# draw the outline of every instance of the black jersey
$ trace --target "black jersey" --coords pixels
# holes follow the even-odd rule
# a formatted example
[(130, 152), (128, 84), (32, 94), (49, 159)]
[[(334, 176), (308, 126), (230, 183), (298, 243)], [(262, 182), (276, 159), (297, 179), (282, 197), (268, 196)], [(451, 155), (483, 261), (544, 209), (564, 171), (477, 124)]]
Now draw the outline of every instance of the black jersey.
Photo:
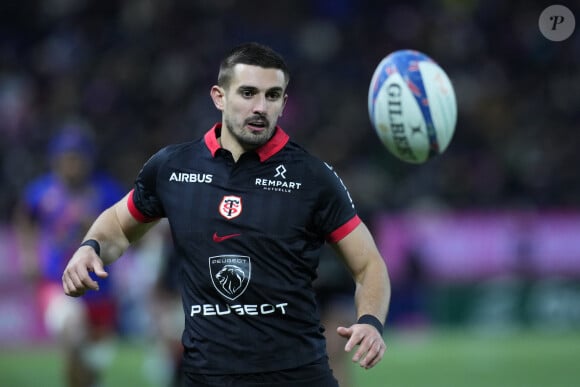
[(270, 140), (254, 152), (245, 152), (235, 163), (230, 152), (220, 147), (217, 141), (222, 126), (218, 123), (200, 140), (166, 147), (153, 156), (144, 166), (129, 197), (129, 210), (136, 219), (144, 222), (163, 217), (168, 218), (176, 251), (182, 261), (180, 283), (186, 322), (183, 335), (184, 367), (192, 372), (221, 374), (276, 371), (307, 364), (325, 355), (326, 349), (312, 282), (315, 278), (321, 249), (325, 241), (337, 242), (353, 230), (360, 222), (346, 187), (330, 166), (310, 155), (302, 148), (291, 141), (279, 126)]

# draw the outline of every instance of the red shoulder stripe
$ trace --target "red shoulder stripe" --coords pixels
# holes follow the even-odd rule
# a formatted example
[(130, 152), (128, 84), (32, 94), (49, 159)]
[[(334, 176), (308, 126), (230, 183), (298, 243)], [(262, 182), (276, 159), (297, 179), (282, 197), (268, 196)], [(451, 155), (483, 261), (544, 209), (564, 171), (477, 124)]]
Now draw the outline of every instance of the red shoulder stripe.
[(361, 223), (361, 219), (356, 215), (332, 232), (326, 238), (328, 242), (333, 243), (339, 242), (341, 240), (349, 234)]
[(135, 205), (133, 198), (134, 190), (133, 188), (129, 193), (127, 202), (127, 206), (129, 211), (133, 217), (134, 218), (138, 221), (142, 223), (148, 223), (157, 220), (156, 218), (151, 218), (146, 216), (139, 211)]

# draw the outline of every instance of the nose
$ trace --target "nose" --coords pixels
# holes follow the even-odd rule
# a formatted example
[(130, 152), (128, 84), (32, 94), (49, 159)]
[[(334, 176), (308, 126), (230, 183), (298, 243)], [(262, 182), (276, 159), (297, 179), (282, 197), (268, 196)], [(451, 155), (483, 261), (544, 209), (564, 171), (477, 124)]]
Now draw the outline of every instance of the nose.
[(262, 114), (266, 112), (267, 101), (265, 96), (260, 94), (255, 96), (255, 100), (254, 107), (253, 109), (254, 113), (258, 113)]

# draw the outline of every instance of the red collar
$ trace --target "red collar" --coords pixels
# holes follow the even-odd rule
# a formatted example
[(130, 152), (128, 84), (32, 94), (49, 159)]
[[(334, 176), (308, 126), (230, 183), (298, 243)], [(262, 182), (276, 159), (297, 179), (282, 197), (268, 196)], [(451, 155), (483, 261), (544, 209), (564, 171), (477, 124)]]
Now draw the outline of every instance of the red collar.
[[(261, 162), (263, 162), (281, 150), (286, 145), (289, 140), (289, 136), (277, 125), (273, 136), (265, 144), (258, 148), (256, 150)], [(217, 136), (218, 132), (221, 132), (222, 123), (217, 123), (204, 135), (204, 140), (213, 157), (215, 157), (217, 150), (221, 148)]]

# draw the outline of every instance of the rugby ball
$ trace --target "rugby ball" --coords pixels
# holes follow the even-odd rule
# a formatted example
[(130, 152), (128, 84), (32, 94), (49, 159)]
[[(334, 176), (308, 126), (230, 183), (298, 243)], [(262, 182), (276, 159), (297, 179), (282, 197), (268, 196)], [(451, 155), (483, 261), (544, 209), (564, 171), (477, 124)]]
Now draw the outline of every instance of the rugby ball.
[(444, 70), (433, 60), (424, 53), (413, 50), (399, 50), (388, 55), (379, 64), (373, 74), (368, 93), (368, 108), (371, 123), (378, 136), (389, 152), (401, 160), (411, 163), (420, 164), (444, 152), (448, 146), (454, 134), (457, 118), (457, 105), (453, 85)]

